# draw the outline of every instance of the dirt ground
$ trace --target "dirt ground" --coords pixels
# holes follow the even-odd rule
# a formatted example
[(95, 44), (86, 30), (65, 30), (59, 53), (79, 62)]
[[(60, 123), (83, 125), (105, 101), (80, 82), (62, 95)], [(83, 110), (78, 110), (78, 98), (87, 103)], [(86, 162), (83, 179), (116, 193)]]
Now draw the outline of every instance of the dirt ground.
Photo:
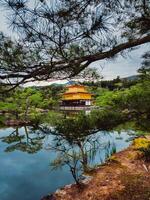
[(103, 165), (98, 167), (97, 169), (92, 171), (90, 174), (93, 177), (88, 184), (85, 184), (82, 188), (78, 188), (75, 184), (70, 187), (66, 187), (55, 194), (51, 196), (47, 197), (47, 200), (86, 200), (150, 200), (150, 163), (145, 163), (141, 157), (138, 151), (134, 150), (131, 145), (128, 149), (118, 153), (111, 157), (110, 160)]

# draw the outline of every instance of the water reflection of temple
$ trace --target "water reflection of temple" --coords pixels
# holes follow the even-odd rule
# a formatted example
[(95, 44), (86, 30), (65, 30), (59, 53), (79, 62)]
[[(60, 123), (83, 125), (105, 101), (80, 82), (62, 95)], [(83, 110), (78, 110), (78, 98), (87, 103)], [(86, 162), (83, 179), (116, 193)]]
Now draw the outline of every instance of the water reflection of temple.
[(63, 93), (62, 97), (61, 108), (65, 108), (69, 109), (70, 107), (70, 110), (74, 108), (75, 109), (80, 110), (81, 108), (81, 110), (85, 108), (89, 108), (92, 104), (92, 94), (88, 92), (86, 87), (82, 85), (70, 85), (66, 87), (68, 88), (67, 89), (65, 93)]

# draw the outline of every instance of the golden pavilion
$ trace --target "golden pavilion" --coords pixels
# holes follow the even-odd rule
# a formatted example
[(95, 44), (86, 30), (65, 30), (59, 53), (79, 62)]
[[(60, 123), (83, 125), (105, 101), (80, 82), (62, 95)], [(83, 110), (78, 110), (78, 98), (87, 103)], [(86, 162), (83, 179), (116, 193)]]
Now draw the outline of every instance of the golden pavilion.
[(67, 86), (67, 89), (65, 93), (63, 93), (62, 98), (62, 106), (90, 106), (92, 103), (92, 94), (91, 94), (88, 92), (86, 87), (82, 85), (78, 85), (74, 84), (76, 85), (71, 85)]

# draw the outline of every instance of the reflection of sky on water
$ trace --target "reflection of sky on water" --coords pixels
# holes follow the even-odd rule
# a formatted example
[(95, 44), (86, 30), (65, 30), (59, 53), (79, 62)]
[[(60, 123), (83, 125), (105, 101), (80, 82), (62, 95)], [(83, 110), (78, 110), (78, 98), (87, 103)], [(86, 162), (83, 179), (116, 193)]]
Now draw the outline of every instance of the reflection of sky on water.
[(104, 160), (106, 156), (107, 151), (109, 153), (110, 153), (113, 147), (114, 148), (115, 148), (117, 152), (122, 150), (123, 149), (128, 147), (130, 143), (130, 141), (126, 141), (131, 137), (125, 133), (127, 132), (122, 132), (119, 134), (116, 132), (110, 132), (109, 134), (107, 133), (100, 132), (95, 135), (100, 134), (100, 136), (101, 134), (100, 139), (101, 142), (100, 142), (102, 146), (97, 152), (95, 158), (92, 163), (93, 164), (97, 164)]
[[(13, 199), (15, 200), (20, 199), (27, 200), (40, 199), (44, 195), (50, 192), (54, 192), (58, 188), (64, 186), (65, 184), (69, 184), (73, 182), (73, 179), (67, 167), (63, 167), (63, 168), (51, 171), (50, 168), (50, 162), (56, 158), (57, 153), (45, 149), (46, 145), (52, 143), (53, 136), (49, 135), (46, 135), (43, 141), (44, 144), (42, 149), (36, 153), (32, 154), (28, 154), (28, 153), (17, 150), (8, 153), (3, 151), (9, 146), (13, 144), (7, 144), (1, 141), (0, 144), (0, 165), (1, 163), (0, 172), (0, 192), (1, 200), (8, 200)], [(100, 140), (100, 144), (106, 144), (110, 141), (112, 146), (115, 144), (117, 151), (127, 148), (130, 142), (125, 142), (131, 137), (125, 133), (127, 132), (121, 132), (121, 134), (113, 133), (108, 133), (100, 132), (92, 136), (94, 140), (95, 136)], [(105, 151), (100, 148), (97, 152), (94, 159), (91, 164), (96, 164), (103, 160), (105, 156)], [(9, 128), (5, 129), (0, 129), (0, 138), (8, 136), (15, 129)], [(25, 131), (23, 127), (19, 129), (19, 134), (23, 135)], [(30, 137), (33, 138), (37, 135), (35, 134), (31, 134)]]

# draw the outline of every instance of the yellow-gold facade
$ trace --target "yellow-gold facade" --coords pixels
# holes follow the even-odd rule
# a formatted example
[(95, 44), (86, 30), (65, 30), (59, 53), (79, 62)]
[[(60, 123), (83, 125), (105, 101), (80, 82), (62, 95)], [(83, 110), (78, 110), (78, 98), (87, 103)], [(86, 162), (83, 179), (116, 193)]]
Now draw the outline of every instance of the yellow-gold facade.
[(86, 87), (85, 86), (77, 85), (71, 85), (73, 86), (68, 86), (67, 89), (68, 90), (64, 93), (78, 93), (76, 92), (88, 93)]
[(63, 100), (81, 100), (79, 99), (84, 100), (90, 100), (91, 99), (91, 95), (89, 94), (82, 93), (79, 93), (75, 94), (64, 94), (63, 96)]
[(92, 99), (92, 95), (88, 92), (85, 86), (77, 85), (72, 85), (67, 87), (67, 91), (63, 94), (62, 99), (63, 100), (90, 100)]

